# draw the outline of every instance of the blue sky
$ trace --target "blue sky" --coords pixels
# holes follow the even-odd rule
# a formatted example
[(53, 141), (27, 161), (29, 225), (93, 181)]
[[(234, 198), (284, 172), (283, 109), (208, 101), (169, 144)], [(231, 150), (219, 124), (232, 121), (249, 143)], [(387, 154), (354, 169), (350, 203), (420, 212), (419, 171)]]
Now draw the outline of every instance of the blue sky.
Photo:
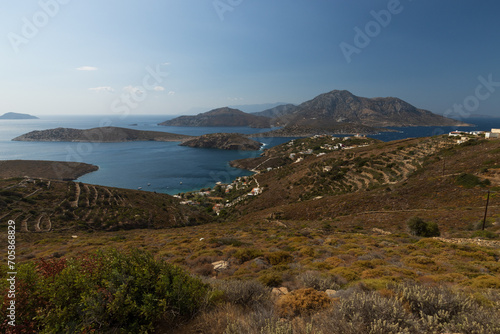
[(333, 89), (347, 89), (356, 95), (369, 97), (396, 96), (418, 107), (442, 114), (454, 106), (465, 106), (461, 114), (500, 114), (500, 2), (492, 0), (473, 1), (469, 0), (225, 0), (84, 0), (5, 0), (0, 5), (0, 112), (18, 112), (34, 114), (156, 114), (173, 115), (199, 112), (222, 106), (279, 102), (300, 103)]

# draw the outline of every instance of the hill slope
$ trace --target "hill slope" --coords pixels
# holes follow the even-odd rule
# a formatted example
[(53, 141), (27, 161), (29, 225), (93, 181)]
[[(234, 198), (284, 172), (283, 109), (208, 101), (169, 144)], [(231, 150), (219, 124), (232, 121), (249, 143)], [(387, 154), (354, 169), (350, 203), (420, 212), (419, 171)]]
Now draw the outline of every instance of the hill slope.
[(13, 141), (46, 141), (69, 142), (117, 142), (140, 141), (182, 141), (193, 137), (190, 136), (170, 133), (157, 131), (144, 131), (115, 127), (101, 127), (84, 130), (67, 128), (60, 128), (37, 131), (33, 131), (13, 139)]
[[(463, 229), (468, 224), (475, 224), (484, 215), (485, 193), (487, 183), (496, 190), (500, 185), (500, 141), (489, 141), (473, 139), (460, 145), (446, 136), (428, 138), (408, 139), (385, 143), (365, 143), (356, 148), (329, 151), (319, 148), (325, 143), (315, 142), (302, 144), (313, 139), (296, 140), (289, 146), (285, 144), (267, 151), (263, 157), (233, 162), (232, 166), (262, 171), (253, 177), (263, 188), (262, 194), (240, 202), (235, 206), (236, 214), (246, 221), (265, 218), (274, 212), (282, 212), (282, 219), (299, 220), (322, 220), (335, 218), (347, 226), (364, 221), (364, 225), (375, 219), (381, 222), (379, 226), (390, 229), (392, 220), (404, 221), (415, 214), (424, 215), (451, 229), (450, 223), (459, 221)], [(317, 147), (309, 152), (306, 148)], [(464, 182), (472, 182), (470, 186)]]
[(239, 127), (268, 128), (270, 127), (270, 118), (245, 113), (241, 110), (225, 107), (213, 110), (193, 116), (181, 116), (168, 121), (163, 122), (158, 125), (167, 126), (179, 126), (202, 127)]
[(68, 230), (108, 230), (143, 228), (165, 228), (199, 224), (209, 221), (210, 217), (200, 209), (180, 204), (178, 199), (168, 195), (148, 192), (107, 187), (64, 181), (52, 181), (44, 179), (33, 179), (15, 178), (15, 179), (0, 179), (0, 216), (4, 225), (8, 219), (14, 220), (20, 227), (20, 232), (42, 232)]

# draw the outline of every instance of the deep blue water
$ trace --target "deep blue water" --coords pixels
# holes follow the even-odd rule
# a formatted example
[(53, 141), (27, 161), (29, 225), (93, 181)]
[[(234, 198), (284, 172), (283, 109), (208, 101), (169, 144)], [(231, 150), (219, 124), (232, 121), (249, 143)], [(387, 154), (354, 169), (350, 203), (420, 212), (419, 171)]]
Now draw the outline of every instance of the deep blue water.
[(455, 130), (464, 131), (489, 131), (493, 128), (500, 128), (500, 118), (470, 118), (470, 119), (461, 120), (470, 124), (474, 124), (474, 126), (466, 127), (408, 127), (404, 128), (400, 127), (389, 127), (400, 132), (386, 132), (375, 135), (371, 135), (370, 137), (385, 141), (389, 141), (407, 138), (422, 137), (445, 134)]
[[(248, 134), (267, 130), (260, 129), (223, 127), (219, 128), (165, 127), (156, 125), (167, 118), (163, 116), (130, 116), (124, 119), (95, 116), (78, 117), (74, 116), (60, 117), (51, 116), (36, 120), (0, 120), (0, 160), (22, 159), (40, 160), (75, 161), (99, 165), (99, 171), (83, 176), (78, 180), (87, 183), (133, 189), (141, 187), (145, 190), (173, 194), (212, 186), (219, 181), (227, 183), (240, 176), (251, 175), (248, 171), (232, 168), (228, 164), (230, 160), (260, 156), (260, 152), (229, 151), (183, 147), (174, 142), (89, 143), (31, 142), (12, 142), (12, 138), (31, 131), (62, 127), (66, 127), (83, 129), (106, 125), (125, 127), (135, 129), (161, 131), (192, 135), (198, 135), (217, 132), (236, 132)], [(385, 141), (414, 137), (421, 137), (447, 133), (456, 129), (455, 127), (411, 127), (409, 128), (392, 128), (399, 131), (370, 136)], [(469, 119), (465, 122), (476, 124), (476, 127), (463, 127), (458, 129), (467, 131), (476, 130), (489, 130), (493, 127), (500, 128), (500, 119)], [(269, 147), (286, 142), (292, 138), (258, 138)]]

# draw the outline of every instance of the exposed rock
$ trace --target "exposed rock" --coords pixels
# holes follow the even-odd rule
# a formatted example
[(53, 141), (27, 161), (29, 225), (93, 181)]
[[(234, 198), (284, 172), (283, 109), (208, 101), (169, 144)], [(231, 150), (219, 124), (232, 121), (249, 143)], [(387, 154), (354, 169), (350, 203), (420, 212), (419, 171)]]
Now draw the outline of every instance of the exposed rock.
[(270, 118), (246, 113), (240, 110), (226, 107), (216, 109), (193, 116), (181, 116), (158, 124), (164, 126), (179, 126), (202, 127), (242, 127), (263, 128), (267, 128), (271, 127), (270, 123), (271, 119)]
[(253, 259), (252, 262), (259, 267), (266, 268), (270, 267), (270, 265), (263, 257), (260, 257)]
[(377, 228), (373, 228), (372, 231), (379, 234), (384, 235), (390, 235), (393, 233)]
[(272, 294), (279, 297), (280, 296), (286, 295), (289, 294), (289, 290), (285, 287), (280, 287), (278, 288), (273, 288), (271, 292), (272, 292)]
[(215, 133), (217, 134), (208, 134), (183, 142), (180, 146), (187, 146), (197, 148), (213, 148), (229, 150), (259, 150), (262, 145), (262, 143), (256, 141), (248, 138), (240, 134)]
[(213, 267), (214, 270), (218, 272), (225, 270), (229, 268), (229, 263), (228, 261), (220, 260), (222, 261), (218, 261), (211, 263)]
[(333, 298), (335, 297), (337, 292), (336, 290), (328, 289), (324, 292), (326, 293), (328, 297)]
[(451, 238), (433, 237), (433, 239), (448, 243), (459, 244), (474, 244), (485, 247), (500, 248), (500, 241), (492, 240), (486, 240), (475, 238), (477, 239), (457, 238)]

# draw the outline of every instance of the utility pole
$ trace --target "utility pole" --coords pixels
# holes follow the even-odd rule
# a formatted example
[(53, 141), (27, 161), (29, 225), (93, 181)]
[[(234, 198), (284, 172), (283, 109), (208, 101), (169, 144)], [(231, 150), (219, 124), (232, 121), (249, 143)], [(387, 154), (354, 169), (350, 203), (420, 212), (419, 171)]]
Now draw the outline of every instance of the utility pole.
[(490, 194), (490, 190), (488, 190), (487, 196), (487, 200), (485, 208), (484, 218), (483, 221), (482, 230), (484, 231), (486, 223), (487, 212), (488, 208)]

